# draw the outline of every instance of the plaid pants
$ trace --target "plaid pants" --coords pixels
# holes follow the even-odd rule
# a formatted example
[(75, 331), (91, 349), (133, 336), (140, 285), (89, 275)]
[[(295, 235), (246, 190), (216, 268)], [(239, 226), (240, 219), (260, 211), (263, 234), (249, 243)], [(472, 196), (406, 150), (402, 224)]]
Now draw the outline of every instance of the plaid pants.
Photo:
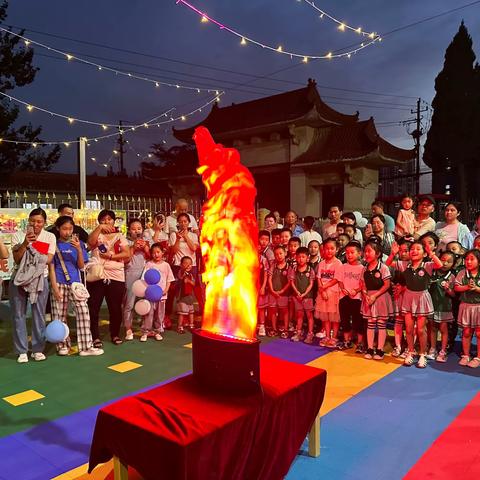
[[(77, 301), (74, 297), (71, 289), (71, 285), (63, 284), (57, 284), (61, 295), (61, 299), (59, 302), (52, 293), (51, 297), (52, 305), (52, 319), (57, 319), (67, 323), (68, 306), (70, 301), (73, 303), (76, 317), (76, 327), (78, 350), (80, 351), (89, 349), (93, 343), (90, 327), (90, 316), (87, 301)], [(70, 338), (68, 337), (65, 342), (57, 343), (57, 348), (67, 347), (71, 346)]]

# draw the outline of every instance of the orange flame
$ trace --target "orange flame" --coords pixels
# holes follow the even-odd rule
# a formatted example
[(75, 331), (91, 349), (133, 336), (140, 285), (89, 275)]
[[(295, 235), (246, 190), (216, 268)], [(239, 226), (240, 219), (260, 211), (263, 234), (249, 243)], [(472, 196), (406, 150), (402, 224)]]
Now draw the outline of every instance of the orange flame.
[(256, 190), (253, 176), (245, 166), (241, 165), (238, 151), (215, 143), (207, 129), (199, 126), (195, 131), (193, 138), (196, 144), (199, 158), (199, 166), (198, 171), (207, 190), (207, 201), (203, 204), (200, 243), (205, 266), (203, 277), (206, 287), (206, 298), (202, 328), (207, 331), (249, 339), (254, 339), (257, 320), (257, 307), (259, 263), (258, 258), (258, 229), (254, 209)]

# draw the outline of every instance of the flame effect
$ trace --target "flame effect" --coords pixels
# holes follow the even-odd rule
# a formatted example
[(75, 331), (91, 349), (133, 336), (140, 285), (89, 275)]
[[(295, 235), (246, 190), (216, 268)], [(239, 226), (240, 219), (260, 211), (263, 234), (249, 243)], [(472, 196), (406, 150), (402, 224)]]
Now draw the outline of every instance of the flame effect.
[(257, 320), (257, 307), (259, 263), (258, 258), (258, 229), (254, 209), (256, 190), (253, 177), (248, 169), (240, 163), (240, 156), (237, 150), (216, 144), (206, 128), (200, 127), (195, 130), (193, 138), (196, 144), (199, 158), (199, 166), (198, 171), (207, 190), (207, 200), (202, 207), (201, 235), (200, 240), (205, 267), (203, 278), (206, 285), (206, 300), (202, 328), (213, 333), (228, 334), (236, 337), (254, 339)]

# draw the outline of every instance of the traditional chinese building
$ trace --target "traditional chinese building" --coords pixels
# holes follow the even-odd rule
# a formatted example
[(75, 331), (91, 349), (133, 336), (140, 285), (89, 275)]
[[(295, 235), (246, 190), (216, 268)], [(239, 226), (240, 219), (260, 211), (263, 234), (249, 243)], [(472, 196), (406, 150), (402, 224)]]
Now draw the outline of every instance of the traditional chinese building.
[[(358, 113), (349, 115), (338, 112), (326, 104), (319, 95), (315, 81), (309, 79), (307, 87), (280, 94), (225, 107), (214, 105), (206, 119), (198, 124), (207, 127), (216, 141), (239, 150), (243, 162), (251, 170), (256, 180), (259, 206), (284, 212), (291, 207), (302, 215), (325, 216), (330, 205), (337, 204), (348, 210), (370, 211), (370, 203), (377, 197), (380, 167), (401, 165), (414, 158), (414, 150), (401, 149), (389, 143), (377, 133), (373, 118), (360, 122)], [(193, 143), (192, 137), (195, 127), (181, 130), (174, 129), (175, 138), (185, 143)]]

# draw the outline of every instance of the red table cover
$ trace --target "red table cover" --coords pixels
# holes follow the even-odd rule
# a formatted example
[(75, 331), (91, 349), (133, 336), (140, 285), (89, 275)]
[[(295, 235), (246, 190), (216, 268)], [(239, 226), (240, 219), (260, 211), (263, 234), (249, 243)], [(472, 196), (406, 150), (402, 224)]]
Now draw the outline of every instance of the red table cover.
[(191, 374), (140, 394), (123, 399), (101, 409), (98, 414), (90, 454), (89, 473), (97, 465), (108, 461), (115, 455), (134, 468), (146, 479), (163, 480), (279, 480), (286, 475), (322, 404), (326, 382), (326, 372), (320, 369), (296, 364), (261, 354), (261, 378), (262, 392), (242, 397), (200, 391)]

